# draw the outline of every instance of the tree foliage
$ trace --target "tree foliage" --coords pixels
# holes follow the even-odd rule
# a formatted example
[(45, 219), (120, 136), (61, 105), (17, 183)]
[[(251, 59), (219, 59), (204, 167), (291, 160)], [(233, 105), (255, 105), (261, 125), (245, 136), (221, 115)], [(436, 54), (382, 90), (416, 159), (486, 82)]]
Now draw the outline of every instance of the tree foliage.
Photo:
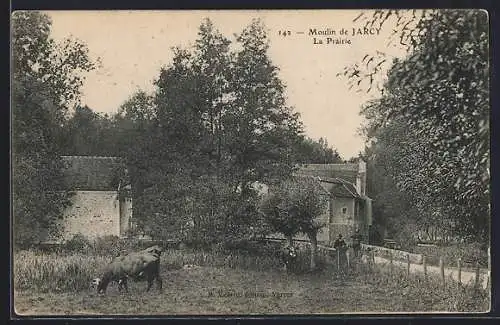
[(288, 239), (290, 245), (294, 234), (302, 233), (308, 236), (311, 242), (311, 269), (316, 269), (317, 241), (317, 234), (320, 229), (325, 226), (324, 222), (319, 217), (324, 213), (326, 204), (326, 199), (324, 191), (316, 180), (309, 178), (292, 178), (273, 188), (271, 192), (261, 200), (260, 210), (271, 229), (282, 234)]
[(297, 143), (294, 148), (296, 157), (296, 162), (305, 164), (309, 163), (316, 164), (343, 163), (343, 159), (341, 158), (339, 153), (334, 149), (329, 146), (327, 140), (323, 138), (321, 138), (317, 141), (307, 137), (303, 137), (302, 140)]
[(13, 167), (12, 182), (13, 186), (14, 238), (16, 244), (25, 245), (41, 239), (45, 236), (44, 229), (48, 229), (60, 217), (62, 209), (69, 204), (67, 192), (63, 191), (65, 187), (61, 174), (61, 164), (60, 157), (63, 136), (62, 127), (69, 104), (78, 99), (79, 91), (83, 79), (82, 72), (91, 70), (95, 65), (88, 59), (86, 47), (80, 42), (67, 40), (60, 44), (55, 42), (49, 37), (51, 22), (47, 15), (36, 12), (26, 12), (18, 11), (12, 15), (12, 126), (13, 130), (12, 141)]
[[(397, 189), (404, 193), (420, 218), (432, 220), (463, 235), (485, 240), (487, 236), (489, 221), (489, 104), (488, 17), (484, 10), (434, 10), (422, 12), (394, 11), (377, 12), (368, 23), (383, 24), (393, 17), (401, 26), (397, 29), (400, 42), (409, 48), (406, 58), (393, 60), (383, 87), (382, 96), (364, 106), (362, 112), (368, 122), (363, 131), (369, 140), (375, 140), (372, 146), (373, 156), (378, 165), (386, 165)], [(366, 55), (363, 62), (370, 60), (372, 65), (361, 72), (360, 64), (346, 68), (344, 75), (348, 77), (351, 84), (372, 86), (373, 82), (372, 74), (378, 72), (372, 67), (389, 58), (379, 53), (374, 56)], [(424, 220), (418, 220), (417, 224), (424, 225)]]
[[(35, 42), (45, 53), (36, 57), (51, 58), (48, 62), (59, 67), (63, 64), (65, 73), (46, 75), (55, 68), (30, 68), (29, 75), (46, 83), (55, 116), (47, 117), (56, 126), (49, 129), (57, 131), (53, 157), (60, 154), (121, 156), (126, 158), (131, 181), (135, 220), (148, 234), (164, 238), (177, 238), (181, 230), (192, 227), (191, 237), (193, 241), (219, 242), (266, 232), (266, 226), (258, 212), (258, 197), (254, 186), (255, 182), (273, 183), (288, 179), (298, 162), (320, 163), (341, 161), (338, 154), (323, 138), (316, 142), (304, 136), (299, 116), (286, 103), (284, 92), (285, 86), (278, 76), (278, 69), (268, 57), (269, 40), (264, 26), (259, 20), (253, 20), (233, 41), (221, 34), (207, 18), (200, 26), (197, 40), (191, 48), (173, 48), (173, 61), (160, 70), (152, 94), (140, 90), (131, 95), (120, 107), (117, 114), (111, 117), (93, 112), (90, 107), (77, 105), (69, 118), (66, 112), (70, 102), (78, 103), (78, 90), (82, 80), (80, 72), (94, 67), (87, 56), (87, 50), (81, 43), (68, 41), (58, 46), (49, 39), (49, 29), (40, 28), (40, 33), (47, 37), (47, 46), (42, 42)], [(31, 62), (21, 55), (19, 65)], [(44, 16), (33, 16), (41, 21), (50, 21)], [(69, 87), (57, 91), (53, 90), (64, 85)]]
[(192, 48), (173, 48), (174, 58), (169, 65), (161, 69), (152, 94), (140, 91), (132, 95), (121, 107), (118, 114), (112, 118), (117, 151), (128, 160), (134, 193), (135, 215), (144, 228), (164, 230), (153, 232), (167, 238), (192, 220), (198, 237), (217, 239), (228, 238), (235, 234), (244, 235), (251, 225), (258, 223), (256, 193), (252, 185), (256, 182), (289, 177), (294, 167), (295, 152), (293, 145), (299, 142), (302, 131), (298, 116), (285, 102), (284, 85), (278, 77), (278, 68), (267, 58), (268, 40), (263, 24), (254, 20), (233, 42), (219, 32), (208, 18), (200, 26), (197, 40)]

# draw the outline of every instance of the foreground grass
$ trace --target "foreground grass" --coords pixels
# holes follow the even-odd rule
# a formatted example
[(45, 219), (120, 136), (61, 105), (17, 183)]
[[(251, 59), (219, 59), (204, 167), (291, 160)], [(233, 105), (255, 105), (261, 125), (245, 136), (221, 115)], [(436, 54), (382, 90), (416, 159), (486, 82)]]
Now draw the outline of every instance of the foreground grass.
[(343, 279), (325, 273), (319, 274), (288, 275), (278, 271), (255, 271), (238, 269), (207, 267), (201, 267), (189, 270), (163, 270), (164, 290), (161, 294), (154, 287), (149, 293), (145, 292), (145, 282), (130, 283), (130, 293), (119, 293), (115, 285), (110, 287), (106, 295), (97, 295), (94, 290), (60, 293), (40, 293), (29, 290), (20, 290), (15, 292), (14, 301), (16, 312), (22, 315), (77, 315), (81, 314), (104, 315), (180, 315), (263, 314), (319, 314), (342, 313), (416, 312), (440, 312), (444, 311), (473, 312), (488, 311), (487, 303), (483, 306), (477, 305), (477, 297), (470, 296), (464, 291), (463, 303), (456, 304), (457, 298), (455, 292), (429, 291), (425, 285), (423, 289), (396, 281), (389, 281), (390, 277), (376, 278), (366, 275), (366, 281), (359, 275)]
[[(79, 253), (64, 254), (58, 253), (46, 253), (31, 251), (22, 251), (14, 253), (14, 288), (18, 290), (30, 290), (38, 292), (71, 292), (87, 290), (92, 279), (100, 275), (103, 267), (112, 260), (113, 256), (90, 255)], [(226, 254), (200, 251), (184, 250), (168, 250), (162, 254), (162, 268), (169, 270), (181, 269), (183, 265), (188, 264), (192, 265), (250, 269), (264, 271), (279, 268), (279, 262), (275, 256), (253, 256), (246, 254)]]
[[(489, 311), (491, 302), (491, 288), (483, 289), (481, 286), (476, 288), (472, 285), (459, 284), (448, 277), (444, 283), (439, 277), (428, 276), (418, 273), (413, 273), (408, 276), (405, 270), (394, 268), (393, 269), (378, 265), (357, 265), (356, 280), (379, 288), (382, 294), (398, 296), (401, 300), (401, 306), (402, 310), (412, 310), (454, 312), (485, 312)], [(416, 306), (423, 309), (412, 309)]]
[[(348, 277), (339, 277), (334, 268), (330, 267), (313, 274), (303, 273), (288, 275), (281, 271), (277, 259), (271, 255), (250, 255), (242, 252), (226, 254), (189, 251), (167, 250), (162, 258), (162, 274), (164, 281), (164, 292), (158, 293), (154, 287), (150, 293), (145, 292), (146, 282), (130, 283), (130, 293), (119, 293), (115, 285), (110, 286), (106, 295), (98, 295), (89, 286), (91, 280), (112, 257), (72, 254), (64, 256), (56, 254), (42, 254), (29, 251), (16, 253), (14, 260), (14, 303), (17, 313), (27, 315), (67, 315), (90, 314), (115, 315), (236, 314), (305, 314), (403, 312), (486, 312), (489, 308), (490, 296), (484, 291), (465, 287), (449, 282), (444, 286), (432, 278), (425, 280), (413, 275), (408, 278), (403, 272), (390, 272), (377, 266), (355, 265)], [(306, 266), (308, 256), (302, 253), (299, 260)], [(186, 270), (181, 267), (187, 264), (197, 265), (192, 269)]]

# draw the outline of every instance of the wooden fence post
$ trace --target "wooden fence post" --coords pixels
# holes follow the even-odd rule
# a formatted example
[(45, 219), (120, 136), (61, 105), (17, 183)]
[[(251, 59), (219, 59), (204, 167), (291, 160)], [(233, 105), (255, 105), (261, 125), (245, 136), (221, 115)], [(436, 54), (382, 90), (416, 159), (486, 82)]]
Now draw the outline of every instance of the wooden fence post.
[(461, 285), (461, 277), (462, 267), (461, 258), (459, 257), (457, 262), (458, 274), (458, 284)]
[(338, 274), (340, 274), (340, 251), (341, 250), (337, 249), (337, 266)]
[(409, 278), (410, 274), (410, 256), (411, 255), (407, 254), (407, 275)]
[(350, 266), (350, 253), (351, 252), (347, 251), (344, 253), (346, 254), (347, 266), (346, 273), (349, 274)]
[(393, 253), (394, 252), (390, 251), (390, 271), (392, 275), (393, 272)]
[(426, 281), (427, 277), (427, 264), (426, 257), (424, 254), (422, 257), (423, 266), (424, 274), (424, 278)]
[(439, 262), (440, 271), (441, 279), (444, 286), (445, 283), (444, 266), (444, 262), (442, 257), (440, 257)]
[(479, 263), (477, 260), (476, 264), (475, 275), (475, 287), (477, 288), (479, 284), (480, 272)]
[(373, 269), (372, 266), (371, 256), (371, 252), (370, 251), (366, 251), (366, 257), (367, 265), (370, 271)]

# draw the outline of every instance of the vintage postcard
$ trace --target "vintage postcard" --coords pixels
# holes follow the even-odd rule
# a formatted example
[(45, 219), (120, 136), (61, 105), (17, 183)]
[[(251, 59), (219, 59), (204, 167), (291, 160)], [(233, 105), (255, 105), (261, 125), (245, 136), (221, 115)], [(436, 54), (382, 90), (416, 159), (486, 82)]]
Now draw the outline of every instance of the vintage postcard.
[(489, 12), (482, 10), (390, 10), (296, 10), (68, 11), (16, 11), (11, 14), (12, 232), (12, 293), (15, 316), (24, 316), (281, 315), (321, 315), (379, 313), (483, 313), (491, 310), (490, 251)]

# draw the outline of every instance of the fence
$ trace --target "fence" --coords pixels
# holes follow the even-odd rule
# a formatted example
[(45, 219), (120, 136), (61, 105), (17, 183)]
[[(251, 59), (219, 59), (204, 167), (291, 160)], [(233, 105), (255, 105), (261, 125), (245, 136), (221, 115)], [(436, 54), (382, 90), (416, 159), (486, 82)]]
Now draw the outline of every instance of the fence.
[[(421, 254), (414, 254), (398, 250), (377, 246), (362, 244), (362, 254), (358, 261), (365, 263), (371, 263), (380, 265), (389, 268), (390, 271), (397, 267), (404, 270), (408, 276), (412, 273), (422, 273), (426, 279), (428, 276), (439, 277), (443, 284), (450, 280), (460, 284), (469, 284), (486, 289), (490, 284), (490, 280), (491, 274), (489, 269), (481, 269), (477, 262), (473, 271), (464, 269), (462, 261), (460, 258), (455, 261), (456, 265), (450, 265), (446, 266), (443, 258), (440, 257), (439, 266), (435, 266), (427, 265), (426, 256)], [(322, 245), (318, 245), (318, 253), (326, 257), (334, 258), (334, 267), (337, 267), (338, 271), (348, 272), (352, 265), (353, 258), (351, 248), (345, 252), (344, 263), (341, 257), (344, 253), (334, 248)], [(304, 240), (296, 241), (299, 246), (310, 246), (309, 242)], [(284, 241), (281, 239), (267, 238), (268, 241)]]
[(485, 289), (489, 286), (490, 278), (490, 271), (487, 269), (481, 269), (478, 262), (475, 266), (473, 271), (463, 269), (462, 259), (458, 258), (455, 265), (450, 265), (446, 266), (443, 258), (440, 258), (439, 262), (439, 266), (435, 266), (427, 265), (426, 256), (423, 255), (421, 264), (412, 263), (408, 253), (405, 260), (396, 259), (394, 255), (390, 253), (389, 257), (385, 257), (375, 256), (375, 251), (366, 251), (370, 261), (374, 263), (387, 266), (391, 269), (395, 267), (404, 268), (407, 274), (414, 273), (418, 273), (423, 274), (425, 279), (429, 276), (439, 277), (439, 278), (444, 285), (447, 280), (453, 281), (461, 285), (464, 284), (472, 284), (477, 287), (480, 286)]

